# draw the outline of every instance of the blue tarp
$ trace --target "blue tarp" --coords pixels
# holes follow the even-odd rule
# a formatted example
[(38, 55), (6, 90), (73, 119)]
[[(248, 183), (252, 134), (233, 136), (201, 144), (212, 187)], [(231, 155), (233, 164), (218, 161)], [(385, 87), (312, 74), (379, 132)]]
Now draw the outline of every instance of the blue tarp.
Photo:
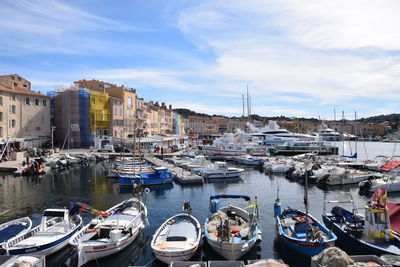
[(236, 199), (238, 198), (242, 198), (247, 201), (250, 201), (250, 197), (246, 195), (233, 195), (223, 194), (221, 195), (212, 195), (210, 196), (210, 200), (214, 199), (227, 198), (232, 198)]

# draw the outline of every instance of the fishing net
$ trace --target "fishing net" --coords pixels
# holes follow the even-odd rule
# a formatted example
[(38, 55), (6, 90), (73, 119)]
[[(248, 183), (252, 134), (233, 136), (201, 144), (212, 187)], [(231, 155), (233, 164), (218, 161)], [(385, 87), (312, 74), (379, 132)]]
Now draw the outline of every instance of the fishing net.
[(221, 220), (223, 222), (229, 219), (229, 223), (231, 227), (231, 231), (237, 232), (241, 230), (249, 227), (249, 224), (242, 219), (241, 217), (237, 216), (236, 215), (234, 219), (228, 217), (227, 214), (221, 211), (217, 211), (217, 212), (212, 214), (207, 225), (206, 226), (208, 230), (209, 233), (218, 233), (218, 228), (221, 224)]
[(322, 251), (319, 255), (312, 257), (312, 260), (319, 264), (320, 266), (333, 267), (345, 267), (350, 266), (355, 264), (355, 263), (347, 254), (347, 253), (336, 247), (332, 247)]

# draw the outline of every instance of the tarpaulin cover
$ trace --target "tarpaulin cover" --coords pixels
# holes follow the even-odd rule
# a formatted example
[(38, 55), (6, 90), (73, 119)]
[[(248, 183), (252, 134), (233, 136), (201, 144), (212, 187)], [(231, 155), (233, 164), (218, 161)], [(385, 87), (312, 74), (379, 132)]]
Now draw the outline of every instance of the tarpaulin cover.
[(400, 161), (390, 161), (388, 162), (384, 165), (380, 167), (380, 170), (386, 172), (388, 172), (400, 166)]

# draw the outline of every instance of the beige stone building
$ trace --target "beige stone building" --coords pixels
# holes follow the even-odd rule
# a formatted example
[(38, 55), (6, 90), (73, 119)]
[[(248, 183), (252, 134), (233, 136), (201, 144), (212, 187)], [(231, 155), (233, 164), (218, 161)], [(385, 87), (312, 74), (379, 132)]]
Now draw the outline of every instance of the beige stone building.
[(0, 137), (5, 143), (8, 138), (14, 147), (39, 147), (45, 142), (50, 141), (50, 97), (38, 92), (31, 91), (31, 82), (16, 74), (4, 75), (0, 76)]

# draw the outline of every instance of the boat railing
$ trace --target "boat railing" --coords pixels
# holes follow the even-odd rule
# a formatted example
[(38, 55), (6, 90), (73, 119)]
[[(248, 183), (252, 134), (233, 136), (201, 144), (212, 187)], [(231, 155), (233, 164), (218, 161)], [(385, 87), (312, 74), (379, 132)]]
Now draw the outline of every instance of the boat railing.
[(349, 199), (337, 200), (326, 200), (325, 198), (323, 205), (323, 214), (326, 214), (326, 204), (344, 204), (349, 203), (347, 204), (352, 204), (353, 208), (353, 212), (357, 211), (357, 206), (356, 208), (355, 203), (353, 199), (353, 198), (350, 193), (346, 193), (345, 196)]

